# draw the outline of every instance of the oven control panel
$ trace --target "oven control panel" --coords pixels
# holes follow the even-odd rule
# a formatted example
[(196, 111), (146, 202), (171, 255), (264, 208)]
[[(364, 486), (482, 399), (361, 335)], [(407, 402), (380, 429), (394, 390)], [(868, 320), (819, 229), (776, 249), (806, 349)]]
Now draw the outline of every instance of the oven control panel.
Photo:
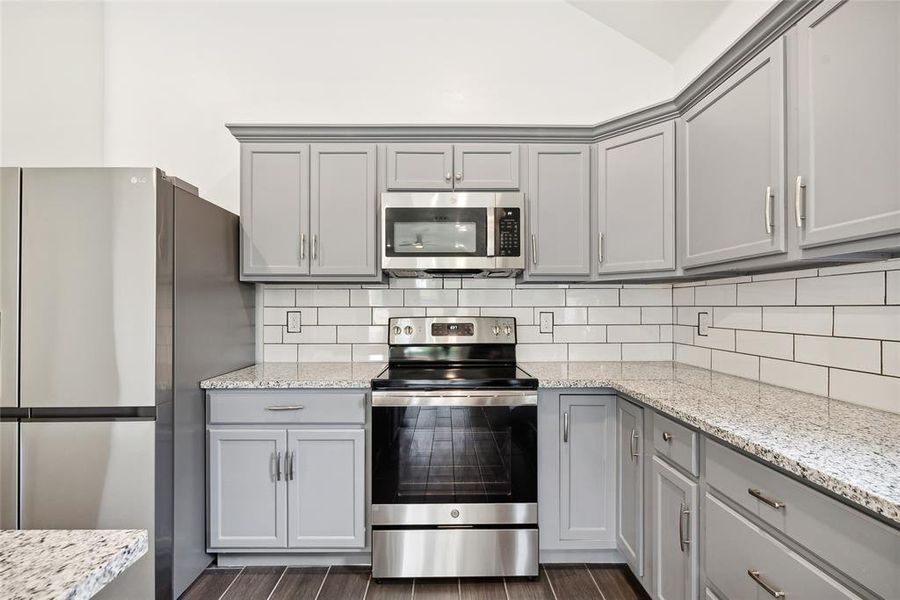
[(389, 345), (454, 344), (491, 344), (516, 342), (516, 330), (515, 317), (418, 317), (404, 318), (390, 318), (388, 327)]
[(495, 255), (503, 257), (515, 257), (520, 256), (521, 252), (520, 226), (521, 220), (521, 209), (517, 208), (504, 208), (495, 208), (495, 241), (496, 246)]

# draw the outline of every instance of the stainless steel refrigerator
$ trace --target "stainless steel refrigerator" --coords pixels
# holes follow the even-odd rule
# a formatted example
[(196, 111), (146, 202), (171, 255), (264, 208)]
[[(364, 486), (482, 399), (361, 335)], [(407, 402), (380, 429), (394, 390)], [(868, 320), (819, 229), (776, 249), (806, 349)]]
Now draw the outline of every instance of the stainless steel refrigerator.
[(103, 599), (175, 598), (212, 561), (206, 550), (205, 443), (205, 398), (198, 381), (254, 362), (254, 290), (238, 280), (238, 217), (200, 198), (194, 188), (153, 168), (4, 168), (0, 174), (0, 442), (0, 528), (143, 528), (149, 530), (151, 551), (101, 592)]

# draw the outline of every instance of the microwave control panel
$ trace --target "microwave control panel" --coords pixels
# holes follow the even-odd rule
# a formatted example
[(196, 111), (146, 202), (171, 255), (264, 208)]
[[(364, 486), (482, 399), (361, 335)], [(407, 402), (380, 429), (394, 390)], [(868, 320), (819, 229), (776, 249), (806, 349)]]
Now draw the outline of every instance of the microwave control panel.
[(496, 250), (495, 254), (502, 257), (507, 256), (520, 256), (521, 248), (520, 232), (521, 214), (521, 209), (517, 208), (496, 208), (496, 225), (495, 238)]

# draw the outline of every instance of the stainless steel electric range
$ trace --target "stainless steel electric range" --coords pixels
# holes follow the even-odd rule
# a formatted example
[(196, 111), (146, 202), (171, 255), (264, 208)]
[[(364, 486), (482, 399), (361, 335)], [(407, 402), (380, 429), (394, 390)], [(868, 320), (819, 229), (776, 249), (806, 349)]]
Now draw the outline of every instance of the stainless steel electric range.
[(372, 475), (373, 577), (378, 578), (409, 577), (538, 576), (537, 473), (537, 380), (516, 366), (516, 331), (514, 318), (461, 317), (394, 318), (389, 321), (389, 365), (372, 383)]

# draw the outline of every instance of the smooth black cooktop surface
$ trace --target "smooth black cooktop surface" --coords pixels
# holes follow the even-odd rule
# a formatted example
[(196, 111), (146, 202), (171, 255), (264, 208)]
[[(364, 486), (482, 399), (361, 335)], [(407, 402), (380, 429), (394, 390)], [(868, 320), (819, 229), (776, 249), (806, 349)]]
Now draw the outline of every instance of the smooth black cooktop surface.
[(538, 380), (517, 366), (509, 364), (478, 364), (474, 365), (450, 364), (441, 364), (415, 365), (406, 364), (402, 365), (390, 365), (372, 381), (372, 390), (403, 389), (427, 390), (431, 389), (538, 389)]

